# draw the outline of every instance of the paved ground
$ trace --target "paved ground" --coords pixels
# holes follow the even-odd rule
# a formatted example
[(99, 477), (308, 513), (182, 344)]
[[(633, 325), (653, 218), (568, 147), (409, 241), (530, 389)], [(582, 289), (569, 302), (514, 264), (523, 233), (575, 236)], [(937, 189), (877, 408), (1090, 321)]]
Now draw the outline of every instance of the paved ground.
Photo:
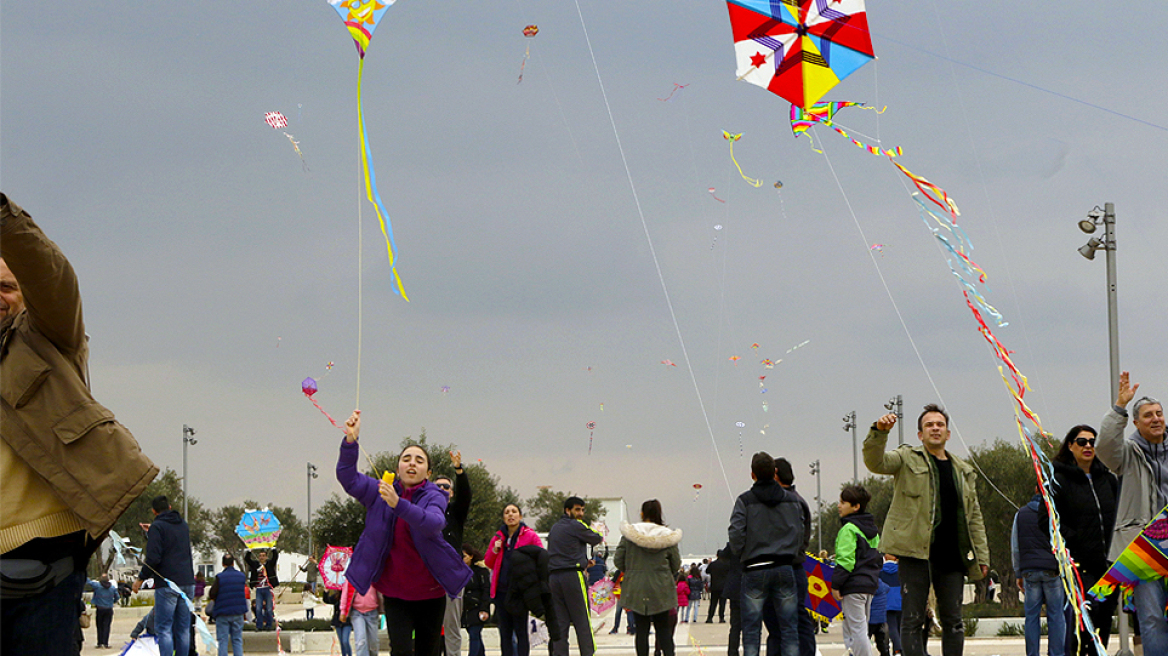
[[(675, 635), (678, 654), (684, 656), (722, 656), (726, 654), (727, 637), (726, 624), (680, 624)], [(99, 649), (95, 647), (96, 631), (94, 627), (85, 630), (84, 656), (97, 656), (118, 654), (129, 639), (129, 634), (140, 617), (134, 609), (115, 609), (110, 642), (114, 649)], [(1020, 638), (971, 638), (966, 641), (965, 655), (970, 656), (1000, 656), (1024, 654), (1024, 641)], [(611, 617), (601, 619), (605, 624), (596, 634), (598, 653), (604, 656), (632, 656), (635, 652), (632, 637), (622, 632), (616, 635), (610, 635)], [(843, 656), (845, 652), (838, 627), (834, 626), (818, 637), (818, 646), (823, 656)], [(302, 617), (304, 612), (300, 605), (282, 605), (277, 607), (277, 617)], [(498, 656), (498, 636), (493, 630), (488, 630), (486, 638), (488, 656)], [(934, 640), (930, 644), (930, 654), (940, 656), (940, 643)], [(272, 643), (265, 651), (275, 653), (274, 634), (270, 634)], [(547, 653), (542, 648), (532, 649), (533, 656), (540, 656)], [(327, 616), (328, 607), (321, 607), (317, 616)], [(330, 652), (317, 650), (305, 653), (320, 656)], [(264, 653), (263, 651), (247, 649), (247, 653)], [(389, 653), (384, 641), (382, 653)]]

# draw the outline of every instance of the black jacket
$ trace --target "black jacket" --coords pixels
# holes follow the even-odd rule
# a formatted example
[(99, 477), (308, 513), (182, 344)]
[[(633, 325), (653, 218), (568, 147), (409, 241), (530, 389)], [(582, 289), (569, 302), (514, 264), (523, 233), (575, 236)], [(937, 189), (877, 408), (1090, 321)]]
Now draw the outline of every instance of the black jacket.
[(550, 635), (555, 635), (558, 628), (554, 614), (548, 579), (548, 551), (532, 544), (514, 550), (511, 561), (507, 593), (503, 604), (508, 612), (515, 615), (521, 615), (527, 613), (544, 620)]
[(750, 490), (740, 495), (735, 503), (728, 532), (730, 546), (746, 566), (773, 564), (778, 565), (794, 565), (802, 563), (802, 547), (805, 541), (803, 507), (801, 499), (796, 493), (785, 490), (774, 479), (755, 482)]
[(725, 547), (717, 552), (718, 559), (714, 562), (725, 562), (726, 572), (724, 586), (722, 590), (722, 597), (733, 600), (739, 599), (741, 595), (742, 569), (741, 563), (731, 549), (729, 543)]
[(841, 525), (852, 524), (864, 537), (857, 537), (853, 563), (850, 571), (838, 562), (833, 569), (832, 578), (832, 588), (842, 595), (853, 594), (876, 594), (879, 584), (879, 576), (882, 570), (882, 557), (879, 551), (869, 543), (879, 532), (873, 516), (867, 512), (858, 512), (841, 518)]
[(1052, 552), (1048, 520), (1042, 504), (1042, 497), (1036, 494), (1029, 502), (1021, 507), (1016, 513), (1013, 528), (1015, 534), (1018, 557), (1014, 565), (1016, 569), (1015, 575), (1020, 577), (1022, 572), (1035, 571), (1044, 571), (1057, 572), (1060, 567)]
[[(261, 578), (260, 575), (260, 562), (251, 550), (245, 552), (244, 557), (244, 561), (249, 571), (249, 585), (254, 588), (259, 586)], [(280, 585), (276, 566), (279, 554), (278, 549), (272, 547), (268, 552), (268, 557), (265, 567), (269, 585), (274, 588)]]
[(724, 596), (724, 591), (729, 573), (729, 560), (722, 556), (722, 551), (718, 551), (718, 557), (707, 566), (706, 573), (710, 576), (709, 589), (711, 598), (720, 598)]
[[(156, 516), (148, 531), (145, 564), (139, 575), (140, 580), (161, 576), (180, 586), (195, 585), (194, 572), (190, 539), (188, 526), (177, 511), (171, 509)], [(163, 582), (157, 587), (166, 586)]]
[(1103, 570), (1106, 563), (1115, 524), (1118, 495), (1118, 480), (1097, 457), (1091, 466), (1091, 479), (1076, 465), (1054, 462), (1056, 487), (1054, 491), (1054, 502), (1059, 515), (1063, 536), (1073, 559), (1093, 572)]
[(443, 536), (455, 550), (461, 554), (465, 524), (467, 519), (472, 498), (471, 488), (468, 476), (464, 470), (460, 473), (456, 473), (454, 484), (454, 495), (447, 506), (446, 511), (446, 525), (443, 531)]
[(490, 571), (476, 562), (471, 568), (473, 573), (471, 579), (463, 591), (463, 606), (462, 627), (480, 626), (484, 624), (480, 617), (479, 612), (485, 612), (490, 613)]
[(604, 539), (600, 534), (586, 525), (583, 521), (574, 519), (566, 513), (561, 515), (548, 533), (547, 544), (550, 571), (571, 570), (583, 571), (588, 561), (588, 545), (596, 546)]

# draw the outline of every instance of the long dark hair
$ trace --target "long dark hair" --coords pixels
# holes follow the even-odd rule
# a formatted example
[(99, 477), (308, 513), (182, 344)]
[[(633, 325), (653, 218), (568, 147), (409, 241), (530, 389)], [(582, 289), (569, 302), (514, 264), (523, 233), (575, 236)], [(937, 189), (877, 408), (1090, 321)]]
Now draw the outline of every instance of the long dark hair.
[(1073, 427), (1068, 431), (1054, 460), (1070, 465), (1077, 465), (1077, 462), (1069, 447), (1070, 443), (1082, 432), (1089, 432), (1093, 436), (1097, 437), (1098, 433), (1094, 428), (1088, 425), (1082, 424)]
[(643, 503), (641, 509), (641, 513), (643, 521), (664, 526), (661, 502), (656, 499), (650, 499)]

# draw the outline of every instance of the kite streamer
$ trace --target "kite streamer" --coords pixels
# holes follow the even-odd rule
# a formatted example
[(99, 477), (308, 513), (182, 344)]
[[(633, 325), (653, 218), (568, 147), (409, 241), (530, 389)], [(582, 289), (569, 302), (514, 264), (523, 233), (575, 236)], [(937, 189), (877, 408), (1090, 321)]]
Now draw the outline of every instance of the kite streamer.
[(665, 98), (658, 98), (659, 101), (665, 102), (669, 102), (673, 97), (676, 92), (689, 86), (689, 84), (683, 85), (677, 83), (673, 83), (673, 88), (670, 94)]
[(727, 131), (723, 130), (723, 138), (729, 142), (731, 158), (742, 178), (749, 184), (757, 188), (762, 186), (763, 181), (746, 176), (736, 159), (733, 150), (733, 144), (743, 136), (744, 133), (732, 134)]
[[(539, 29), (537, 25), (532, 24), (526, 26), (523, 30), (523, 35), (529, 39), (534, 37), (539, 33)], [(520, 73), (518, 79), (517, 84), (521, 83), (523, 80), (524, 69), (530, 53), (530, 41), (527, 45), (521, 66)]]
[(360, 147), (367, 201), (374, 205), (386, 243), (388, 258), (396, 285), (395, 293), (399, 293), (405, 301), (409, 301), (396, 268), (395, 258), (396, 246), (388, 213), (385, 208), (377, 188), (374, 166), (369, 153), (368, 138), (363, 116), (362, 91), (364, 56), (374, 31), (388, 8), (396, 0), (387, 0), (383, 3), (376, 0), (328, 0), (344, 22), (354, 40), (360, 59), (358, 71), (357, 91), (358, 120), (360, 140)]
[(790, 109), (790, 119), (793, 136), (797, 137), (805, 133), (811, 141), (811, 146), (814, 151), (823, 155), (823, 151), (816, 148), (808, 130), (816, 123), (820, 123), (848, 139), (855, 145), (871, 154), (879, 156), (896, 157), (903, 154), (903, 149), (898, 146), (894, 148), (882, 150), (878, 147), (868, 145), (853, 138), (841, 128), (835, 125), (832, 119), (837, 111), (847, 107), (857, 107), (881, 113), (887, 108), (879, 109), (856, 102), (826, 102), (815, 104), (805, 109), (793, 104)]
[(294, 136), (284, 131), (284, 136), (288, 138), (296, 153), (300, 157), (302, 164), (302, 168), (305, 172), (309, 171), (303, 155), (299, 147), (299, 142), (295, 140)]

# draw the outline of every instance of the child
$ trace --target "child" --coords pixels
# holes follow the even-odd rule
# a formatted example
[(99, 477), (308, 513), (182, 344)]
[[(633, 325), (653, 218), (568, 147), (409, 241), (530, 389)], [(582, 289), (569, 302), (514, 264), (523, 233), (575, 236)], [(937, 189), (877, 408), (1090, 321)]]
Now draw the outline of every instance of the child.
[(865, 511), (871, 496), (861, 485), (846, 485), (841, 491), (838, 509), (842, 525), (836, 540), (836, 559), (832, 580), (832, 595), (842, 605), (844, 646), (855, 656), (872, 656), (871, 645), (868, 639), (868, 625), (873, 595), (877, 592), (882, 558), (878, 551), (879, 537), (874, 517)]
[[(690, 588), (687, 581), (685, 573), (678, 573), (676, 586), (677, 596), (677, 604), (679, 609), (684, 608), (688, 609), (689, 603)], [(684, 615), (681, 623), (685, 623)]]
[(306, 620), (314, 619), (314, 611), (320, 600), (314, 595), (310, 589), (306, 586), (302, 592), (302, 602), (306, 615)]
[(868, 637), (874, 639), (880, 656), (890, 656), (889, 645), (889, 634), (887, 622), (887, 610), (890, 588), (881, 578), (878, 582), (878, 590), (871, 603), (868, 631)]

